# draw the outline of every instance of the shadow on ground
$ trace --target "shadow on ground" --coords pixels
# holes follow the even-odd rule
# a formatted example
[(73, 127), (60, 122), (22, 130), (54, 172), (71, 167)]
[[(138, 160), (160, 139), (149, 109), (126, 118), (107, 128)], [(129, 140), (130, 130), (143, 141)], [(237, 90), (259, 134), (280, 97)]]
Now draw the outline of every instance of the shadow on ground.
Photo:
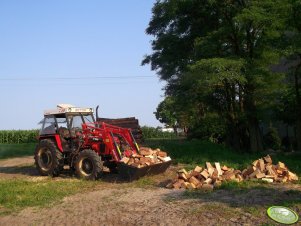
[[(288, 186), (284, 186), (275, 184), (273, 188), (271, 184), (271, 186), (253, 187), (240, 189), (236, 189), (232, 190), (222, 189), (216, 190), (212, 192), (196, 191), (186, 191), (181, 195), (176, 197), (175, 199), (180, 200), (193, 200), (196, 202), (206, 203), (211, 202), (224, 203), (231, 207), (257, 207), (277, 205), (292, 206), (298, 205), (301, 208), (301, 190), (299, 185), (298, 188)], [(296, 209), (300, 214), (301, 209), (298, 208)]]
[(10, 175), (10, 174), (24, 176), (39, 176), (38, 172), (37, 171), (34, 166), (30, 165), (32, 166), (14, 166), (4, 167), (0, 167), (0, 172), (1, 174), (5, 174)]
[[(34, 165), (28, 165), (26, 166), (0, 166), (0, 173), (2, 178), (7, 178), (5, 179), (20, 177), (20, 178), (25, 177), (34, 177), (41, 176), (38, 171)], [(103, 172), (99, 179), (100, 181), (110, 183), (127, 183), (131, 182), (131, 180), (122, 178), (119, 174), (114, 172), (110, 172), (107, 170)], [(64, 169), (57, 178), (67, 179), (70, 178), (74, 178), (76, 177), (75, 172), (69, 169)]]

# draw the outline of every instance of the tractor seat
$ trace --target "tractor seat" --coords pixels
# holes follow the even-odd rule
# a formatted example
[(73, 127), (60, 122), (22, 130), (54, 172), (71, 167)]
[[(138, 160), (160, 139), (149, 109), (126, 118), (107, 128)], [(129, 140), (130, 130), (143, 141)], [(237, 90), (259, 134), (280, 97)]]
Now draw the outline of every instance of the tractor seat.
[(65, 139), (71, 138), (70, 137), (69, 130), (68, 129), (64, 127), (60, 127), (58, 131), (61, 137)]

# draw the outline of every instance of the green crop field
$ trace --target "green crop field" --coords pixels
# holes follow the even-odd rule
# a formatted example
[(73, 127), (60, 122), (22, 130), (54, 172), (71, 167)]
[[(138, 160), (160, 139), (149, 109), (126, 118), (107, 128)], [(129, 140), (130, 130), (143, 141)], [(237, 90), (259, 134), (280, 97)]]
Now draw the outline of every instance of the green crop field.
[(37, 137), (39, 132), (39, 130), (0, 130), (0, 144), (10, 144), (29, 143), (33, 143), (37, 141)]
[(2, 159), (14, 157), (28, 156), (33, 155), (35, 149), (36, 143), (25, 143), (23, 144), (0, 144), (0, 159)]

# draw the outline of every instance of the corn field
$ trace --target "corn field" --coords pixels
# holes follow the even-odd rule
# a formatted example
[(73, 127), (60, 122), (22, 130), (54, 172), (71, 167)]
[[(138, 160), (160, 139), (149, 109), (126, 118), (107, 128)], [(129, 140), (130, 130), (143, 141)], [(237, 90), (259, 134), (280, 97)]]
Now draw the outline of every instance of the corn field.
[(5, 144), (9, 144), (9, 143), (13, 144), (24, 143), (33, 143), (37, 141), (37, 137), (39, 132), (39, 130), (0, 130), (0, 143)]

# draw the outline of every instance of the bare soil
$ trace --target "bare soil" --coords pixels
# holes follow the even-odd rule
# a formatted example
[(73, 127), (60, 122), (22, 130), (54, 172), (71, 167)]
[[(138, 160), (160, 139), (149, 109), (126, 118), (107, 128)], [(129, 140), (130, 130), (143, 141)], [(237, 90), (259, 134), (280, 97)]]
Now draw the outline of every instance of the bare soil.
[[(251, 188), (240, 191), (233, 190), (217, 190), (208, 193), (204, 192), (189, 192), (181, 190), (173, 190), (165, 189), (164, 186), (168, 179), (172, 178), (176, 169), (172, 166), (165, 174), (149, 177), (146, 180), (153, 181), (153, 185), (148, 185), (142, 182), (135, 182), (127, 183), (119, 180), (117, 176), (113, 174), (106, 174), (98, 185), (93, 190), (64, 198), (60, 203), (44, 208), (27, 208), (13, 214), (4, 216), (0, 216), (0, 225), (249, 225), (276, 224), (266, 216), (266, 210), (269, 206), (288, 202), (290, 207), (300, 214), (301, 210), (300, 202), (296, 204), (291, 204), (291, 201), (300, 200), (301, 192), (301, 186), (297, 184), (289, 184), (281, 185), (279, 184), (267, 185), (263, 188)], [(30, 180), (37, 180), (40, 178), (35, 170), (32, 157), (24, 157), (0, 161), (0, 178), (26, 178)], [(69, 175), (65, 174), (59, 180), (71, 179)]]

